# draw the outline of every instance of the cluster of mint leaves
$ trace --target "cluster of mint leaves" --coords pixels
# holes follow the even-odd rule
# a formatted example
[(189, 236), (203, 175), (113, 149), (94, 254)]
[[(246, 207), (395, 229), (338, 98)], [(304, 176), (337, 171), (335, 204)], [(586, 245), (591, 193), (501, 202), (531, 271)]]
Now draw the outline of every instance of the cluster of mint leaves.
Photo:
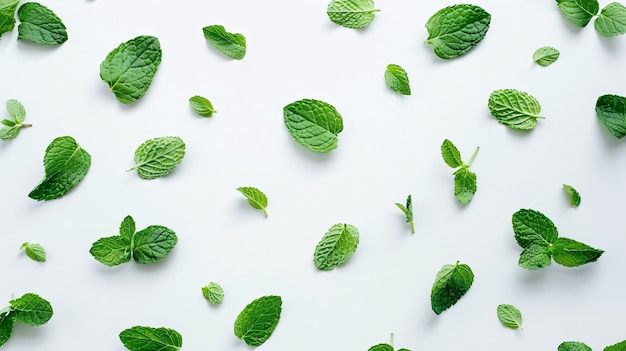
[(58, 45), (62, 44), (68, 40), (68, 36), (65, 25), (59, 17), (51, 10), (45, 6), (35, 2), (27, 2), (18, 7), (20, 0), (0, 0), (0, 37), (5, 33), (13, 30), (16, 23), (15, 16), (16, 8), (17, 10), (17, 16), (20, 22), (18, 29), (18, 40), (23, 40), (42, 45)]
[(6, 343), (12, 335), (14, 322), (19, 322), (31, 326), (39, 326), (48, 322), (53, 315), (53, 310), (51, 305), (48, 301), (36, 294), (32, 293), (28, 293), (16, 299), (12, 299), (7, 307), (0, 309), (0, 347)]

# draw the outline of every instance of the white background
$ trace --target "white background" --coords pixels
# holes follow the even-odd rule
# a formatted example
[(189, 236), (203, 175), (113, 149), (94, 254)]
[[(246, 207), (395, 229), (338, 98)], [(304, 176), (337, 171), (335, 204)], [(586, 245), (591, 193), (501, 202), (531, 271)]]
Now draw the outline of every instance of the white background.
[[(425, 41), (427, 18), (453, 1), (376, 1), (381, 10), (368, 28), (356, 31), (332, 24), (325, 13), (327, 0), (214, 1), (108, 0), (44, 1), (68, 27), (69, 41), (54, 49), (17, 41), (16, 29), (0, 39), (0, 100), (17, 99), (25, 106), (32, 128), (23, 130), (14, 141), (0, 143), (1, 224), (0, 231), (1, 305), (7, 305), (12, 293), (34, 292), (51, 301), (55, 312), (49, 323), (37, 328), (17, 324), (6, 351), (124, 350), (117, 334), (134, 325), (174, 328), (184, 336), (183, 350), (249, 350), (233, 333), (233, 322), (243, 307), (257, 297), (272, 294), (283, 296), (283, 315), (272, 337), (258, 350), (365, 350), (395, 334), (396, 346), (417, 350), (555, 350), (563, 340), (583, 341), (596, 350), (626, 339), (623, 328), (626, 251), (624, 216), (626, 145), (611, 135), (595, 116), (595, 101), (603, 94), (626, 95), (626, 37), (602, 38), (592, 25), (579, 29), (565, 19), (553, 0), (472, 1), (493, 15), (487, 38), (465, 56), (448, 62), (437, 58)], [(569, 269), (555, 264), (540, 271), (527, 271), (516, 265), (521, 249), (513, 238), (511, 215), (521, 208), (537, 209), (552, 219), (562, 235), (606, 251), (598, 262)], [(163, 61), (147, 94), (133, 105), (121, 105), (99, 77), (99, 65), (111, 49), (139, 35), (158, 36), (163, 50)], [(130, 213), (140, 229), (156, 223), (175, 230), (180, 242), (166, 259), (147, 267), (130, 262), (110, 269), (94, 260), (88, 251), (97, 238), (116, 235), (121, 220)], [(331, 102), (343, 116), (345, 127), (336, 150), (324, 155), (308, 151), (294, 141), (283, 124), (282, 107), (305, 97)], [(62, 199), (38, 203), (26, 196), (42, 178), (44, 149), (55, 137), (72, 135), (92, 156), (92, 165), (82, 182)], [(525, 91), (539, 99), (545, 119), (531, 132), (515, 132), (499, 124), (490, 114), (486, 105), (491, 91), (507, 88)], [(148, 182), (132, 171), (134, 150), (145, 140), (170, 134), (184, 139), (188, 152), (174, 173)], [(351, 223), (359, 229), (362, 242), (348, 263), (330, 272), (316, 271), (312, 258), (316, 244), (334, 223)], [(459, 260), (470, 265), (476, 276), (473, 287), (455, 306), (436, 317), (430, 308), (430, 291), (438, 269)], [(467, 206), (460, 205), (453, 196), (453, 172), (440, 157), (440, 146), (445, 137), (455, 142), (466, 161), (477, 145), (481, 147), (472, 167), (478, 178), (478, 192)], [(247, 37), (248, 53), (242, 61), (227, 58), (205, 42), (201, 27), (217, 24)], [(413, 95), (404, 98), (394, 93), (384, 84), (383, 73), (389, 62), (403, 66), (409, 74)], [(524, 313), (524, 331), (514, 331), (501, 326), (495, 312), (498, 303), (514, 304)], [(256, 186), (269, 196), (268, 218), (250, 207), (235, 187)], [(195, 116), (186, 100), (193, 95), (207, 96), (219, 112), (210, 120)], [(550, 67), (540, 67), (531, 61), (534, 50), (548, 44), (560, 50), (562, 56)], [(209, 306), (200, 291), (210, 280), (222, 284), (226, 295), (222, 306)], [(25, 241), (41, 243), (49, 254), (47, 263), (35, 263), (17, 249)], [(413, 194), (416, 232), (413, 236), (394, 202), (404, 202), (408, 194)], [(580, 208), (572, 208), (561, 184), (572, 184), (583, 195)]]

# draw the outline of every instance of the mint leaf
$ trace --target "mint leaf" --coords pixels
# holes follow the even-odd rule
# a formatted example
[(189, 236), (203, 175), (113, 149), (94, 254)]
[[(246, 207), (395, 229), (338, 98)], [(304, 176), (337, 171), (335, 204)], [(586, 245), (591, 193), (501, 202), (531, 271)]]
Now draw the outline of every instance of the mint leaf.
[(178, 351), (182, 346), (182, 336), (175, 330), (167, 328), (155, 328), (144, 326), (135, 326), (121, 332), (119, 335), (120, 340), (128, 350), (133, 351)]
[(180, 137), (161, 137), (149, 140), (140, 145), (135, 152), (134, 159), (136, 165), (129, 170), (137, 169), (139, 176), (145, 179), (155, 179), (168, 174), (181, 162), (185, 154), (185, 144)]
[(197, 114), (202, 117), (211, 117), (216, 111), (209, 100), (201, 96), (194, 96), (189, 99), (190, 105)]
[(477, 178), (475, 174), (468, 169), (470, 167), (480, 148), (477, 147), (469, 160), (467, 164), (462, 162), (460, 153), (454, 144), (450, 140), (445, 139), (441, 146), (441, 150), (442, 156), (447, 165), (453, 168), (460, 167), (453, 173), (455, 176), (455, 196), (459, 202), (465, 205), (471, 201), (477, 189)]
[(245, 36), (239, 33), (228, 33), (222, 25), (211, 25), (203, 28), (204, 37), (207, 41), (221, 52), (230, 57), (239, 60), (243, 59), (246, 53), (246, 40)]
[(461, 264), (457, 261), (455, 265), (444, 265), (437, 275), (431, 291), (431, 305), (434, 312), (438, 315), (452, 306), (470, 289), (474, 279), (474, 275), (469, 266), (465, 264)]
[(79, 183), (85, 176), (91, 164), (91, 155), (86, 151), (70, 136), (64, 136), (54, 139), (46, 149), (43, 162), (45, 171), (45, 178), (27, 195), (31, 198), (38, 201), (46, 201), (56, 199), (62, 197)]
[(599, 11), (599, 4), (597, 0), (556, 0), (558, 6), (561, 11), (566, 17), (569, 20), (580, 27), (585, 27), (589, 22)]
[(97, 261), (109, 266), (113, 266), (128, 262), (131, 260), (131, 246), (130, 241), (125, 240), (122, 236), (113, 236), (111, 237), (107, 237), (101, 238), (92, 244), (92, 246), (89, 252)]
[(5, 313), (0, 313), (0, 346), (4, 345), (9, 339), (12, 333), (13, 329), (13, 320), (10, 314), (10, 312), (3, 312)]
[(543, 66), (547, 66), (555, 62), (559, 58), (560, 52), (553, 47), (549, 46), (545, 46), (538, 49), (533, 53), (533, 61), (537, 63), (538, 65)]
[(33, 293), (26, 293), (22, 297), (10, 301), (11, 309), (10, 316), (16, 321), (32, 326), (39, 326), (45, 324), (51, 319), (53, 312), (51, 305), (48, 301)]
[(22, 104), (18, 101), (13, 99), (7, 100), (6, 107), (6, 108), (9, 114), (13, 119), (15, 123), (15, 124), (19, 124), (23, 122), (25, 119), (26, 114), (25, 109)]
[(512, 129), (521, 130), (530, 130), (535, 127), (538, 119), (544, 119), (545, 117), (539, 116), (541, 109), (539, 103), (535, 98), (528, 94), (514, 89), (495, 90), (490, 96), (488, 106), (492, 115), (502, 124)]
[(317, 245), (314, 254), (314, 263), (319, 270), (331, 270), (337, 266), (344, 263), (353, 255), (357, 248), (359, 241), (359, 232), (355, 226), (348, 224), (334, 224), (328, 231)]
[(368, 351), (394, 351), (394, 349), (391, 345), (387, 344), (378, 344), (374, 346), (373, 346), (368, 349)]
[(243, 194), (247, 198), (248, 202), (253, 208), (261, 210), (265, 214), (266, 218), (268, 215), (266, 211), (266, 208), (268, 204), (268, 200), (266, 196), (263, 192), (256, 188), (252, 187), (240, 187), (236, 189)]
[(558, 347), (558, 351), (593, 351), (590, 347), (585, 344), (581, 342), (567, 341), (569, 342), (564, 342), (559, 345)]
[(411, 91), (407, 72), (400, 66), (395, 64), (389, 64), (387, 67), (384, 75), (387, 85), (395, 92), (402, 95), (411, 95)]
[(626, 7), (619, 3), (613, 2), (603, 8), (598, 18), (595, 19), (594, 25), (597, 31), (602, 35), (608, 37), (626, 34)]
[(530, 209), (521, 209), (513, 214), (512, 219), (512, 223), (516, 241), (523, 248), (527, 248), (534, 244), (548, 247), (555, 242), (558, 236), (558, 232), (557, 229), (551, 220), (543, 214), (538, 211)]
[(132, 237), (136, 231), (136, 225), (134, 219), (129, 215), (123, 219), (123, 220), (120, 226), (119, 233), (124, 242), (129, 243), (129, 245), (132, 240)]
[(605, 347), (603, 350), (604, 351), (626, 351), (626, 340), (624, 341), (623, 341), (613, 345)]
[(126, 104), (131, 103), (141, 98), (147, 91), (151, 84), (161, 62), (162, 52), (159, 41), (156, 37), (150, 36), (139, 36), (121, 44), (110, 52), (100, 66), (100, 76), (103, 81), (107, 83), (119, 102)]
[(15, 19), (15, 12), (19, 3), (19, 0), (0, 0), (0, 37), (5, 33), (13, 30), (16, 22)]
[(604, 125), (613, 135), (619, 139), (623, 138), (626, 134), (626, 97), (615, 95), (603, 95), (598, 98), (596, 105), (596, 110), (597, 116)]
[(224, 291), (220, 285), (214, 282), (210, 282), (206, 287), (202, 287), (202, 291), (203, 295), (208, 302), (213, 305), (222, 303), (224, 295)]
[(7, 127), (0, 128), (0, 140), (7, 141), (14, 139), (19, 133), (21, 128), (25, 128), (33, 126), (30, 124), (24, 124), (25, 117), (26, 113), (24, 108), (22, 104), (16, 100), (11, 99), (6, 102), (6, 108), (12, 120), (5, 119), (0, 121), (0, 123)]
[(408, 195), (406, 202), (406, 206), (399, 203), (394, 204), (404, 213), (406, 218), (406, 222), (410, 223), (411, 229), (411, 231), (414, 235), (414, 226), (413, 217), (412, 200), (411, 195)]
[[(20, 127), (15, 125), (13, 126), (0, 128), (0, 140), (7, 141), (11, 140), (15, 138), (16, 138), (20, 131)], [(3, 120), (2, 124), (12, 123), (13, 122), (7, 120)]]
[(460, 4), (443, 8), (436, 13), (427, 21), (426, 25), (429, 35), (425, 43), (433, 45), (435, 54), (442, 59), (452, 59), (463, 55), (479, 44), (485, 36), (490, 26), (491, 15), (479, 6), (468, 4)]
[(507, 327), (514, 329), (522, 329), (522, 316), (520, 311), (515, 307), (511, 305), (507, 304), (501, 304), (497, 306), (497, 315), (501, 323)]
[(31, 244), (27, 242), (25, 242), (20, 246), (20, 250), (25, 249), (25, 251), (26, 255), (35, 261), (40, 262), (45, 262), (46, 260), (46, 253), (44, 249), (41, 245), (37, 244)]
[(530, 270), (535, 270), (544, 268), (551, 265), (551, 255), (549, 247), (539, 244), (533, 243), (522, 251), (518, 263), (520, 267)]
[(564, 190), (569, 194), (570, 198), (571, 206), (576, 207), (580, 205), (581, 199), (580, 195), (576, 189), (569, 185), (565, 184), (563, 184)]
[(317, 152), (326, 153), (336, 149), (338, 142), (338, 135), (343, 129), (343, 124), (342, 117), (332, 105), (322, 101), (311, 99), (304, 99), (293, 102), (284, 107), (284, 122), (289, 132), (296, 141), (310, 150)]
[(332, 22), (339, 25), (349, 28), (361, 28), (365, 27), (371, 23), (375, 16), (375, 12), (379, 12), (381, 10), (375, 8), (374, 2), (371, 0), (332, 0), (327, 7), (327, 14)]
[(442, 156), (447, 165), (451, 167), (451, 168), (455, 168), (459, 167), (463, 164), (460, 153), (454, 144), (449, 140), (445, 139), (441, 146), (441, 150)]
[(282, 308), (282, 300), (280, 296), (263, 296), (251, 302), (241, 311), (236, 320), (234, 326), (234, 334), (248, 345), (254, 347), (262, 345), (273, 333), (280, 319)]
[(18, 27), (18, 40), (24, 40), (31, 41), (38, 44), (45, 45), (56, 45), (64, 43), (68, 38), (65, 26), (62, 21), (53, 11), (38, 3), (34, 2), (26, 2), (17, 11), (18, 18), (21, 22)]
[(595, 262), (605, 251), (593, 248), (583, 243), (567, 238), (558, 238), (552, 247), (552, 255), (555, 261), (560, 264), (567, 267), (575, 267), (592, 262)]

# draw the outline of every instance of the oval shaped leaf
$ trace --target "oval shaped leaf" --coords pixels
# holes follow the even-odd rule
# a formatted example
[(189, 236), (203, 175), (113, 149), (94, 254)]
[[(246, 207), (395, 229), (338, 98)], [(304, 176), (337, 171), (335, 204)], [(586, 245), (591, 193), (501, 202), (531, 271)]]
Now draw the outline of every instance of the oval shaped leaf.
[(156, 328), (144, 326), (135, 326), (121, 332), (119, 335), (120, 340), (128, 350), (133, 351), (178, 351), (182, 346), (182, 337), (180, 333), (172, 329), (160, 327), (161, 328)]
[(623, 138), (626, 134), (626, 97), (615, 95), (603, 95), (598, 98), (596, 105), (596, 110), (597, 116), (604, 125), (613, 135), (619, 139)]
[(566, 17), (569, 20), (580, 27), (585, 27), (589, 22), (599, 11), (599, 4), (597, 0), (556, 0), (558, 6), (561, 11)]
[(25, 2), (18, 10), (17, 14), (20, 21), (18, 28), (18, 40), (24, 40), (31, 41), (38, 44), (45, 45), (56, 45), (64, 43), (69, 38), (65, 26), (59, 17), (52, 11), (48, 8), (36, 2)]
[(411, 95), (411, 91), (408, 76), (406, 72), (401, 66), (393, 64), (389, 64), (386, 69), (384, 77), (387, 84), (393, 91), (399, 94), (404, 95)]
[(249, 203), (253, 208), (257, 209), (262, 210), (266, 217), (268, 216), (267, 211), (266, 213), (266, 208), (268, 204), (268, 200), (266, 196), (263, 192), (256, 188), (252, 187), (240, 187), (236, 189), (241, 192), (247, 199)]
[(538, 49), (534, 52), (533, 57), (533, 61), (537, 63), (538, 65), (543, 66), (547, 66), (555, 62), (559, 58), (560, 54), (558, 50), (553, 47), (549, 46), (545, 46)]
[(246, 37), (239, 33), (233, 34), (226, 31), (224, 27), (220, 25), (211, 25), (203, 28), (204, 37), (207, 41), (221, 52), (230, 57), (239, 60), (243, 59), (246, 53)]
[(521, 209), (512, 215), (512, 223), (516, 241), (523, 248), (527, 248), (534, 244), (540, 245), (544, 247), (548, 247), (555, 242), (558, 236), (558, 232), (553, 222), (541, 212), (530, 209)]
[(598, 18), (595, 19), (594, 25), (597, 31), (604, 36), (610, 37), (626, 34), (626, 7), (619, 3), (613, 2), (603, 8)]
[(532, 130), (536, 125), (536, 119), (545, 117), (537, 115), (542, 111), (539, 103), (535, 98), (528, 94), (514, 89), (495, 90), (490, 96), (488, 106), (492, 115), (502, 124), (512, 129), (523, 130)]
[(37, 244), (33, 244), (26, 242), (21, 245), (20, 249), (25, 249), (25, 252), (28, 257), (35, 261), (40, 262), (45, 262), (46, 260), (46, 254), (45, 250), (41, 245)]
[(437, 275), (431, 291), (431, 306), (434, 312), (438, 315), (452, 306), (470, 289), (474, 279), (474, 274), (468, 265), (457, 262), (455, 265), (444, 265)]
[(53, 310), (51, 305), (48, 301), (33, 293), (26, 293), (22, 297), (10, 301), (11, 308), (10, 317), (19, 322), (32, 326), (39, 326), (48, 322), (51, 318), (53, 314)]
[(178, 137), (173, 137), (161, 137), (148, 140), (138, 147), (134, 156), (134, 160), (136, 164), (131, 170), (137, 169), (138, 175), (145, 179), (155, 179), (166, 175), (173, 171), (182, 160), (185, 154), (185, 143)]
[(212, 304), (221, 304), (223, 300), (224, 294), (222, 287), (218, 284), (214, 282), (210, 282), (206, 287), (202, 287), (202, 291), (203, 295), (208, 302)]
[(327, 7), (327, 13), (331, 21), (336, 24), (349, 28), (361, 28), (365, 27), (371, 23), (375, 16), (375, 12), (379, 12), (381, 10), (375, 8), (373, 0), (332, 0)]
[(391, 345), (387, 344), (378, 344), (369, 348), (368, 351), (394, 351), (394, 349)]
[(552, 248), (552, 256), (557, 263), (567, 267), (575, 267), (596, 261), (603, 254), (603, 250), (596, 249), (585, 244), (568, 238), (558, 238), (555, 242)]
[(477, 189), (477, 179), (476, 174), (472, 172), (467, 168), (461, 168), (454, 172), (455, 178), (455, 183), (454, 194), (456, 198), (461, 204), (465, 205), (471, 201)]
[(284, 107), (284, 122), (289, 132), (299, 144), (313, 151), (323, 153), (329, 152), (335, 149), (338, 143), (338, 135), (343, 129), (343, 123), (341, 115), (338, 113), (334, 106), (322, 101), (311, 99), (302, 99), (294, 102)]
[[(625, 351), (626, 349), (626, 340), (615, 344), (611, 345), (604, 348), (603, 351)], [(584, 350), (587, 351), (589, 350)]]
[(121, 236), (113, 236), (111, 237), (107, 237), (101, 238), (92, 244), (92, 246), (89, 252), (97, 261), (108, 266), (113, 266), (128, 262), (131, 260), (131, 245), (130, 240), (126, 240)]
[(197, 114), (202, 117), (211, 117), (216, 111), (213, 106), (209, 100), (201, 96), (194, 96), (189, 99), (190, 106)]
[(280, 296), (263, 296), (253, 301), (249, 304), (241, 311), (236, 320), (234, 326), (234, 332), (237, 337), (245, 342), (249, 346), (255, 347), (263, 344), (273, 333), (280, 319), (282, 308), (282, 300)]
[(561, 343), (558, 347), (558, 351), (593, 351), (590, 347), (585, 344), (581, 342), (568, 341)]
[(451, 59), (464, 55), (473, 48), (477, 46), (479, 42), (483, 40), (489, 28), (491, 15), (479, 6), (468, 4), (460, 4), (447, 7), (440, 10), (431, 17), (425, 25), (428, 31), (429, 35), (425, 43), (433, 45), (435, 54), (442, 59)]
[(337, 266), (347, 261), (355, 252), (359, 242), (359, 232), (355, 226), (347, 224), (334, 224), (317, 245), (315, 249), (314, 258), (314, 262), (317, 268), (321, 270), (331, 270)]
[(520, 311), (515, 307), (511, 305), (507, 304), (501, 304), (497, 306), (497, 315), (501, 323), (506, 326), (513, 329), (522, 329), (522, 316)]
[(153, 225), (135, 233), (133, 238), (132, 247), (132, 252), (134, 260), (140, 264), (148, 264), (156, 262), (166, 257), (175, 246), (178, 240), (176, 234), (170, 229), (163, 226)]

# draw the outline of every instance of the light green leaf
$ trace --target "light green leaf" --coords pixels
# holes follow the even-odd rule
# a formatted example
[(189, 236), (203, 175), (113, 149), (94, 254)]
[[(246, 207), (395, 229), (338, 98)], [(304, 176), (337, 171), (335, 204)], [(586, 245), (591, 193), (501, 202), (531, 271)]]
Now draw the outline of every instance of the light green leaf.
[(178, 240), (176, 234), (170, 229), (162, 226), (152, 225), (138, 232), (133, 236), (132, 247), (133, 259), (140, 264), (148, 264), (156, 262), (167, 256), (177, 243)]
[(190, 105), (197, 114), (202, 117), (210, 117), (217, 112), (213, 107), (209, 100), (201, 96), (194, 96), (189, 99)]
[(66, 28), (62, 21), (53, 11), (38, 3), (34, 2), (25, 2), (18, 10), (17, 14), (20, 21), (18, 28), (18, 40), (24, 40), (31, 41), (38, 44), (45, 45), (56, 45), (64, 43), (68, 38)]
[(113, 236), (111, 237), (107, 237), (101, 238), (92, 244), (92, 246), (89, 252), (96, 260), (108, 266), (113, 266), (128, 262), (131, 260), (131, 246), (130, 241), (127, 241), (120, 236)]
[(616, 137), (619, 139), (623, 138), (626, 134), (626, 97), (615, 95), (603, 95), (598, 98), (596, 105), (596, 110), (597, 116), (605, 127)]
[(460, 153), (454, 144), (449, 140), (445, 139), (441, 146), (441, 150), (442, 156), (447, 165), (451, 167), (451, 168), (455, 168), (459, 167), (463, 164)]
[(411, 95), (411, 91), (407, 72), (400, 66), (395, 64), (389, 64), (384, 74), (385, 80), (388, 86), (395, 92), (402, 95)]
[(574, 207), (578, 207), (579, 206), (581, 201), (581, 197), (577, 190), (571, 186), (566, 184), (563, 184), (564, 190), (569, 194), (570, 198), (571, 205)]
[(523, 250), (520, 256), (518, 263), (520, 267), (530, 270), (534, 270), (541, 269), (547, 267), (551, 265), (551, 256), (549, 248), (543, 245), (534, 243), (536, 244), (532, 244)]
[(263, 296), (253, 301), (249, 304), (241, 311), (236, 320), (234, 326), (234, 334), (248, 345), (254, 347), (262, 345), (273, 333), (280, 319), (282, 308), (282, 300), (280, 296)]
[(100, 78), (109, 85), (110, 89), (121, 103), (128, 104), (140, 99), (147, 91), (151, 84), (161, 62), (162, 56), (162, 52), (159, 41), (156, 37), (150, 36), (139, 36), (121, 44), (110, 52), (100, 66)]
[(548, 247), (555, 242), (558, 236), (558, 230), (550, 219), (540, 212), (530, 209), (521, 209), (512, 215), (512, 223), (516, 241), (523, 248), (527, 248), (533, 244), (540, 245), (544, 247)]
[(6, 108), (9, 114), (13, 119), (16, 124), (21, 124), (25, 119), (26, 114), (25, 109), (22, 104), (18, 101), (13, 99), (7, 100), (6, 107)]
[(19, 0), (0, 0), (0, 37), (5, 33), (13, 30), (16, 22), (15, 19), (15, 12), (18, 6)]
[(461, 264), (457, 261), (456, 265), (444, 265), (437, 275), (431, 291), (431, 305), (434, 312), (438, 315), (452, 306), (470, 289), (474, 279), (474, 275), (469, 266), (465, 264)]
[(6, 127), (0, 128), (0, 140), (7, 141), (11, 140), (17, 137), (21, 129), (21, 127), (17, 125), (10, 127)]
[(381, 10), (375, 8), (374, 2), (371, 0), (332, 0), (327, 7), (327, 14), (332, 22), (339, 25), (349, 28), (361, 28), (365, 27), (371, 23), (375, 16), (375, 12), (379, 12)]
[(454, 194), (458, 201), (464, 205), (470, 202), (474, 195), (477, 189), (477, 179), (476, 175), (467, 168), (461, 168), (454, 172), (455, 178), (455, 185)]
[[(558, 347), (558, 351), (593, 351), (590, 347), (585, 344), (581, 342), (568, 341), (561, 343)], [(606, 348), (605, 351), (607, 351)]]
[(13, 319), (11, 316), (10, 312), (6, 312), (4, 313), (0, 313), (0, 346), (4, 345), (9, 339), (12, 333), (13, 329)]
[(120, 340), (128, 350), (133, 351), (178, 351), (182, 346), (182, 335), (173, 329), (165, 328), (155, 328), (144, 326), (135, 326), (121, 332), (119, 335)]
[(206, 287), (202, 287), (202, 291), (203, 295), (208, 302), (213, 305), (222, 303), (224, 295), (224, 291), (220, 285), (214, 282), (210, 282)]
[(37, 244), (31, 244), (27, 242), (26, 242), (21, 245), (20, 250), (25, 249), (25, 254), (33, 260), (39, 262), (45, 262), (46, 260), (46, 253), (44, 249), (41, 245)]
[(26, 293), (22, 297), (10, 301), (11, 309), (10, 316), (16, 321), (32, 326), (38, 326), (47, 323), (51, 318), (53, 314), (53, 309), (48, 301), (33, 293)]
[(567, 18), (579, 27), (585, 27), (589, 22), (599, 11), (599, 4), (597, 0), (556, 0), (558, 6), (561, 11)]
[(249, 203), (253, 208), (257, 209), (262, 210), (266, 217), (268, 216), (267, 211), (266, 213), (266, 208), (268, 204), (268, 200), (266, 196), (263, 192), (256, 188), (252, 187), (240, 187), (236, 189), (241, 192), (247, 199)]
[(619, 3), (613, 2), (603, 8), (598, 18), (595, 19), (594, 25), (597, 31), (604, 36), (610, 37), (626, 34), (626, 7)]
[(497, 315), (501, 323), (507, 327), (514, 329), (522, 329), (522, 316), (520, 311), (515, 307), (511, 305), (507, 304), (501, 304), (497, 306)]
[(560, 54), (558, 50), (553, 47), (549, 46), (545, 46), (538, 49), (534, 52), (533, 57), (533, 61), (537, 63), (538, 65), (543, 66), (547, 66), (555, 62), (559, 58)]
[(546, 118), (538, 115), (542, 111), (539, 103), (535, 98), (528, 94), (514, 89), (495, 90), (490, 96), (488, 106), (493, 116), (502, 124), (512, 129), (521, 130), (532, 130), (536, 125), (536, 120)]
[[(626, 340), (616, 344), (608, 346), (603, 349), (603, 351), (626, 351)], [(587, 351), (591, 351), (589, 350), (584, 350)]]
[(70, 136), (63, 136), (53, 140), (46, 150), (44, 158), (45, 178), (30, 192), (28, 196), (33, 199), (39, 201), (45, 201), (59, 198), (63, 196), (78, 184), (85, 176), (91, 164), (91, 155), (86, 151)]
[(120, 226), (119, 233), (124, 242), (128, 243), (129, 246), (131, 242), (134, 234), (135, 234), (136, 228), (135, 222), (133, 218), (129, 215), (123, 219), (123, 220)]
[(337, 266), (344, 263), (353, 255), (357, 248), (359, 241), (359, 232), (355, 226), (348, 224), (334, 224), (317, 245), (314, 254), (314, 263), (319, 270), (331, 270)]
[(485, 36), (490, 26), (491, 15), (479, 6), (468, 4), (460, 4), (443, 8), (436, 13), (427, 21), (426, 25), (429, 35), (425, 43), (433, 45), (435, 54), (442, 59), (452, 59), (463, 55), (479, 44)]
[(182, 160), (185, 154), (185, 144), (180, 137), (161, 137), (145, 141), (143, 144), (138, 147), (135, 153), (134, 158), (136, 165), (129, 170), (137, 169), (139, 176), (145, 179), (154, 179), (169, 174)]
[(406, 202), (406, 206), (396, 202), (396, 206), (402, 210), (405, 215), (406, 219), (406, 222), (410, 223), (412, 233), (414, 233), (414, 224), (413, 217), (412, 200), (411, 195), (408, 195)]
[(583, 243), (567, 238), (558, 238), (552, 247), (552, 254), (554, 259), (557, 263), (567, 267), (575, 267), (596, 261), (605, 251), (593, 248)]
[(203, 28), (204, 37), (207, 41), (221, 52), (230, 57), (239, 60), (243, 59), (246, 53), (246, 40), (245, 36), (239, 33), (228, 33), (222, 25), (211, 25)]
[(324, 153), (330, 152), (337, 147), (338, 141), (338, 135), (343, 129), (343, 124), (342, 117), (332, 105), (322, 101), (311, 99), (303, 99), (292, 103), (284, 107), (284, 122), (289, 132), (298, 143), (312, 151)]
[(368, 351), (394, 351), (394, 349), (391, 345), (383, 343), (384, 344), (378, 344), (369, 348)]

